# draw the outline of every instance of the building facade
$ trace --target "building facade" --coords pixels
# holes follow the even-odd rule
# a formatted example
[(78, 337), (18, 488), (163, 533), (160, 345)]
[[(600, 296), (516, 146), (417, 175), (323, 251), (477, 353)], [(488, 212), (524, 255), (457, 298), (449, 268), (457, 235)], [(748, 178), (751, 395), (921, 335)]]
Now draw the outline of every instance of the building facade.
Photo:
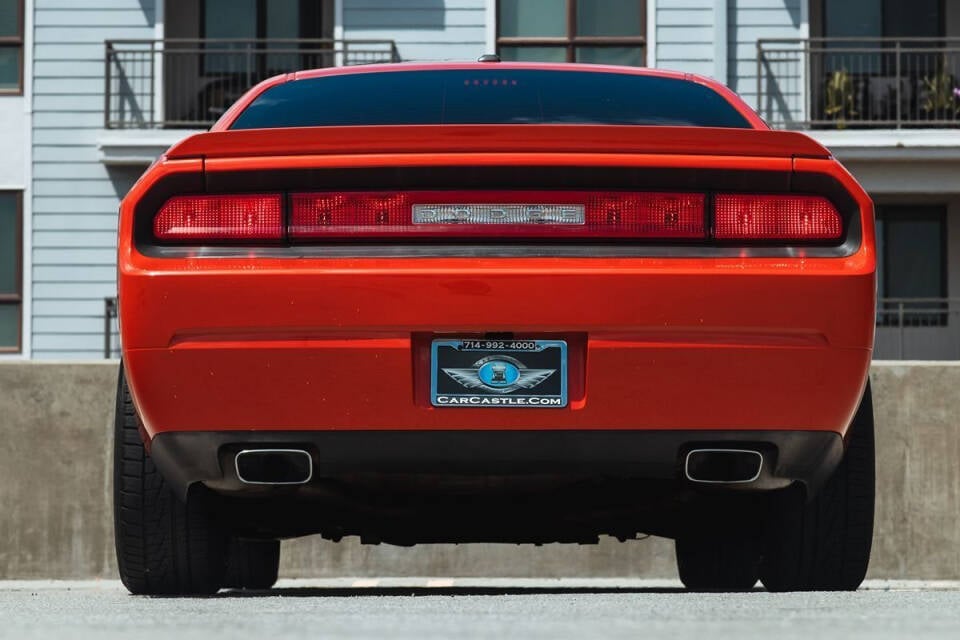
[(17, 355), (26, 349), (23, 325), (28, 324), (31, 316), (28, 291), (29, 258), (26, 240), (29, 236), (30, 217), (26, 213), (31, 191), (29, 149), (31, 128), (29, 102), (30, 89), (29, 58), (31, 31), (27, 8), (17, 2), (0, 2), (0, 141), (2, 145), (0, 149), (0, 359), (7, 354)]
[(960, 359), (960, 319), (948, 301), (960, 293), (960, 2), (943, 0), (0, 0), (0, 191), (0, 357), (56, 359), (99, 358), (118, 349), (107, 301), (115, 295), (116, 211), (121, 198), (150, 162), (174, 141), (208, 126), (250, 85), (272, 74), (301, 68), (397, 60), (470, 60), (493, 50), (508, 60), (573, 61), (656, 66), (712, 76), (728, 83), (776, 127), (804, 130), (828, 146), (858, 177), (877, 202), (881, 257), (878, 357)]

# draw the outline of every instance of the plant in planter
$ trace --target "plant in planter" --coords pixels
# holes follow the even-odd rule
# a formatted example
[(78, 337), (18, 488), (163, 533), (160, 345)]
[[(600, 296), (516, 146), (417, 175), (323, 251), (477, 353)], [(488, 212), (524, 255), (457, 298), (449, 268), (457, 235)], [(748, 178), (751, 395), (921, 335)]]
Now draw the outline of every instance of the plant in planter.
[(835, 70), (828, 75), (826, 86), (824, 112), (827, 117), (835, 120), (837, 129), (844, 129), (848, 118), (858, 115), (855, 106), (855, 88), (853, 80), (847, 70)]
[(939, 72), (933, 75), (924, 77), (922, 81), (923, 94), (920, 105), (921, 110), (931, 115), (931, 119), (956, 120), (960, 112), (960, 89), (957, 85), (956, 78), (942, 67)]

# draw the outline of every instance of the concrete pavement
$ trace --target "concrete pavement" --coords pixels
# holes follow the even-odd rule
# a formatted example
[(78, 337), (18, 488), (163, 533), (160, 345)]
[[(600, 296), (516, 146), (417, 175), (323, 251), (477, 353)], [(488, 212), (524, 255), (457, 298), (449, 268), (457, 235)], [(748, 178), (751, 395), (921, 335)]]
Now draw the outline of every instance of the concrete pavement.
[(746, 640), (764, 638), (818, 640), (868, 638), (872, 640), (919, 638), (934, 640), (960, 637), (960, 583), (870, 583), (857, 593), (770, 594), (760, 591), (744, 594), (694, 594), (681, 591), (677, 582), (621, 579), (506, 580), (423, 578), (386, 579), (361, 578), (314, 581), (284, 581), (279, 589), (257, 593), (227, 592), (211, 598), (149, 598), (128, 596), (118, 583), (110, 581), (66, 582), (0, 582), (0, 638), (94, 638), (98, 640), (167, 638), (213, 640), (275, 637), (290, 638), (409, 638), (413, 639), (540, 638), (552, 640), (593, 638)]

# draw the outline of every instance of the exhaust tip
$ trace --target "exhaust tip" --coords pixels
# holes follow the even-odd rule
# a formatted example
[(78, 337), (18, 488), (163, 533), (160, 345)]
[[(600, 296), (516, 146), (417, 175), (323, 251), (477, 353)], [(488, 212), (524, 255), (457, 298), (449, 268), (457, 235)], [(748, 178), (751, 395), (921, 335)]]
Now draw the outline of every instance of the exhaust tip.
[(758, 479), (763, 468), (763, 457), (760, 452), (753, 450), (731, 449), (694, 449), (687, 454), (685, 465), (685, 476), (692, 482), (712, 484), (749, 483)]
[(240, 451), (235, 458), (235, 467), (238, 479), (245, 484), (270, 485), (294, 485), (305, 484), (311, 480), (313, 471), (312, 464), (312, 458), (308, 452), (300, 449), (251, 449)]

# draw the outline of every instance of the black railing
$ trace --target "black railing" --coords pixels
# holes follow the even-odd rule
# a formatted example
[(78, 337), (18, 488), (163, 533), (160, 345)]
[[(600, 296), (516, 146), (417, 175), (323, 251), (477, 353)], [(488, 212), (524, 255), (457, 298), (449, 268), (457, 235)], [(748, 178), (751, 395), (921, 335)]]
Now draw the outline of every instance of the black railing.
[(874, 359), (913, 360), (960, 360), (960, 299), (944, 298), (881, 298), (878, 302), (876, 323), (877, 329)]
[(206, 128), (213, 124), (234, 101), (255, 84), (271, 76), (305, 69), (400, 61), (397, 49), (393, 40), (347, 40), (301, 39), (271, 40), (170, 39), (166, 40), (110, 40), (105, 42), (105, 128)]
[(104, 329), (103, 333), (104, 343), (104, 358), (109, 359), (120, 353), (119, 338), (119, 334), (117, 324), (117, 316), (118, 312), (117, 299), (113, 297), (104, 298)]
[(757, 104), (760, 115), (772, 126), (790, 128), (935, 128), (960, 126), (960, 39), (936, 38), (898, 39), (876, 38), (813, 38), (809, 39), (775, 40), (761, 39), (757, 41)]

